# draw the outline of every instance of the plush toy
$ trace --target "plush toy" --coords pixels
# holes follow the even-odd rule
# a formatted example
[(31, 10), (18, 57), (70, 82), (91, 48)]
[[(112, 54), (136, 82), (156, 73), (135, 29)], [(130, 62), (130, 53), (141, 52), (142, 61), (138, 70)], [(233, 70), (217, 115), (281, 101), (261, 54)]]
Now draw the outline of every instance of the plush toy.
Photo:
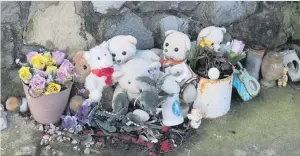
[(187, 116), (190, 121), (190, 126), (195, 129), (199, 128), (200, 124), (201, 126), (201, 121), (203, 117), (203, 115), (199, 109), (192, 109), (190, 114), (187, 115)]
[(130, 60), (134, 58), (141, 58), (153, 61), (158, 61), (160, 60), (159, 53), (162, 51), (152, 50), (137, 50), (136, 47), (137, 42), (136, 38), (130, 35), (120, 35), (116, 36), (107, 41), (109, 50), (113, 57), (115, 64), (120, 65), (125, 63)]
[(170, 67), (168, 66), (179, 64), (183, 62), (186, 62), (186, 59), (188, 51), (191, 49), (191, 42), (188, 36), (185, 34), (184, 33), (173, 30), (169, 30), (165, 32), (165, 34), (166, 38), (163, 45), (163, 53), (164, 59), (160, 61), (163, 67), (163, 68)]
[(26, 98), (14, 97), (9, 97), (6, 102), (6, 108), (8, 111), (15, 112), (20, 112), (24, 113), (28, 111), (28, 104)]
[(88, 90), (85, 89), (84, 85), (86, 77), (90, 74), (91, 70), (89, 65), (84, 57), (84, 53), (87, 53), (84, 51), (80, 51), (76, 53), (73, 58), (73, 62), (75, 67), (75, 83), (72, 91), (72, 95), (79, 95), (85, 97), (83, 98), (88, 98), (89, 93)]
[(108, 46), (107, 42), (103, 42), (102, 44), (91, 49), (88, 52), (84, 53), (84, 57), (88, 63), (91, 69), (91, 73), (86, 77), (85, 84), (85, 88), (89, 90), (89, 98), (93, 101), (100, 101), (100, 100), (102, 96), (102, 92), (104, 88), (112, 85), (112, 75), (114, 71), (113, 66), (112, 68), (113, 64), (112, 56), (108, 50)]
[(220, 44), (223, 40), (224, 33), (226, 33), (226, 29), (224, 27), (220, 27), (210, 26), (201, 30), (199, 34), (197, 39), (197, 43), (199, 43), (204, 40), (206, 40), (212, 43), (215, 51), (218, 52), (220, 47)]
[(191, 103), (196, 100), (197, 94), (196, 86), (198, 77), (197, 76), (189, 67), (186, 63), (182, 62), (182, 63), (175, 65), (171, 67), (166, 68), (165, 71), (167, 74), (171, 74), (171, 76), (170, 77), (176, 81), (179, 85), (181, 89), (180, 96), (186, 104), (187, 103)]
[(84, 98), (81, 96), (76, 95), (74, 96), (70, 99), (69, 106), (69, 107), (72, 111), (77, 112), (81, 107), (84, 101)]
[(179, 85), (172, 79), (169, 77), (164, 73), (159, 70), (160, 66), (161, 66), (159, 62), (153, 62), (149, 60), (139, 59), (141, 58), (136, 58), (127, 62), (121, 66), (119, 70), (114, 72), (113, 76), (118, 82), (119, 83), (115, 90), (114, 94), (113, 103), (113, 109), (115, 106), (115, 102), (114, 102), (117, 95), (121, 93), (125, 93), (128, 97), (129, 101), (139, 98), (139, 97), (143, 91), (150, 89), (150, 86), (145, 83), (142, 83), (144, 82), (136, 80), (140, 77), (149, 77), (149, 82), (154, 81), (164, 76), (166, 76), (160, 87), (160, 89), (168, 94), (179, 93), (180, 89)]
[(288, 68), (284, 67), (283, 69), (283, 73), (281, 74), (283, 74), (279, 80), (278, 78), (278, 82), (276, 83), (278, 83), (278, 87), (281, 87), (279, 88), (284, 87), (286, 86), (288, 81), (288, 77), (287, 72), (288, 72)]

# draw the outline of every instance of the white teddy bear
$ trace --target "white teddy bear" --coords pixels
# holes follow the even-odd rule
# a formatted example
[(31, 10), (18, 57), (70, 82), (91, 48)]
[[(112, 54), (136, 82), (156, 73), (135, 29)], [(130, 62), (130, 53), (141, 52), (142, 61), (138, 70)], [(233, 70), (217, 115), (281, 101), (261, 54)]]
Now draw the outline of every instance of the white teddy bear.
[(171, 75), (170, 77), (176, 81), (179, 85), (181, 89), (180, 95), (184, 102), (188, 104), (189, 103), (191, 103), (195, 101), (197, 97), (197, 92), (196, 88), (198, 76), (195, 74), (193, 72), (186, 63), (182, 62), (182, 63), (175, 65), (171, 67), (166, 68), (165, 72), (168, 74), (172, 74)]
[(91, 73), (86, 77), (85, 84), (85, 88), (90, 91), (89, 92), (89, 98), (94, 101), (99, 101), (101, 100), (103, 88), (111, 85), (112, 83), (112, 75), (114, 71), (113, 67), (112, 69), (113, 63), (112, 56), (108, 50), (108, 46), (107, 42), (103, 42), (102, 44), (93, 48), (89, 51), (84, 54), (84, 57), (87, 61), (91, 69)]
[(213, 43), (213, 47), (216, 52), (218, 52), (220, 47), (220, 44), (223, 40), (224, 33), (226, 33), (226, 28), (222, 27), (209, 26), (201, 30), (199, 34), (198, 33), (197, 42), (198, 43), (202, 40), (207, 40)]
[(163, 53), (164, 59), (160, 61), (163, 67), (165, 68), (170, 66), (173, 65), (179, 64), (183, 62), (186, 62), (186, 58), (188, 53), (191, 48), (191, 42), (188, 36), (185, 34), (181, 32), (173, 30), (169, 30), (165, 32), (165, 36), (166, 36), (163, 46)]
[(130, 60), (134, 58), (141, 58), (153, 61), (159, 61), (160, 59), (159, 55), (160, 51), (154, 50), (138, 50), (136, 49), (137, 39), (134, 37), (130, 35), (120, 35), (116, 36), (107, 41), (109, 50), (113, 57), (114, 63), (115, 61), (116, 66), (119, 65), (123, 64)]
[[(143, 90), (147, 90), (149, 86), (142, 82), (137, 80), (137, 78), (143, 76), (147, 76), (154, 80), (157, 79), (162, 76), (165, 75), (163, 72), (159, 71), (160, 66), (160, 62), (153, 62), (149, 60), (145, 60), (140, 58), (136, 58), (131, 60), (130, 60), (121, 66), (119, 70), (114, 72), (113, 77), (113, 78), (117, 80), (118, 84), (115, 90), (114, 95), (113, 101), (118, 94), (122, 93), (126, 93), (128, 97), (129, 101), (138, 98), (140, 94)], [(162, 88), (160, 89), (169, 94), (178, 93), (180, 92), (180, 88), (179, 86), (175, 81), (168, 77), (167, 76), (161, 87)]]

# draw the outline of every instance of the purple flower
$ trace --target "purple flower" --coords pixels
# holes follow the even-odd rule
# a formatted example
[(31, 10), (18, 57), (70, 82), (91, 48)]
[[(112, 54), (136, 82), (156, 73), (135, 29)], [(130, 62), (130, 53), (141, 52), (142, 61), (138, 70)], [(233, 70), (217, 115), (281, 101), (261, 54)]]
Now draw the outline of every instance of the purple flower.
[(37, 75), (34, 75), (32, 79), (31, 79), (29, 84), (32, 88), (37, 89), (43, 89), (45, 88), (45, 84), (46, 82), (45, 78), (39, 75), (39, 74), (35, 74)]
[(62, 84), (63, 84), (72, 76), (68, 73), (67, 69), (63, 68), (60, 68), (58, 72), (57, 73), (57, 81)]
[(36, 70), (35, 73), (36, 74), (42, 77), (46, 77), (46, 72), (41, 70)]
[(75, 128), (77, 125), (78, 124), (77, 119), (75, 116), (63, 116), (61, 117), (63, 121), (62, 122), (63, 127), (68, 129), (73, 128)]
[(55, 60), (56, 61), (56, 65), (58, 65), (58, 66), (62, 64), (64, 60), (65, 56), (65, 53), (58, 51), (54, 51), (56, 52), (52, 52), (52, 56)]
[(27, 62), (31, 63), (31, 59), (34, 55), (38, 54), (38, 52), (32, 51), (33, 52), (29, 52), (26, 56), (27, 60)]
[(68, 72), (72, 74), (74, 73), (74, 66), (69, 60), (65, 59), (64, 60), (62, 64), (61, 63), (60, 69), (66, 69), (67, 71)]
[(232, 48), (232, 51), (236, 53), (241, 53), (243, 51), (245, 44), (241, 41), (237, 40), (233, 40), (231, 44)]
[(91, 108), (90, 105), (91, 107), (91, 101), (88, 99), (84, 101), (81, 107), (76, 113), (76, 117), (77, 117), (80, 124), (84, 124), (88, 123), (89, 119), (88, 121), (88, 116), (90, 112)]

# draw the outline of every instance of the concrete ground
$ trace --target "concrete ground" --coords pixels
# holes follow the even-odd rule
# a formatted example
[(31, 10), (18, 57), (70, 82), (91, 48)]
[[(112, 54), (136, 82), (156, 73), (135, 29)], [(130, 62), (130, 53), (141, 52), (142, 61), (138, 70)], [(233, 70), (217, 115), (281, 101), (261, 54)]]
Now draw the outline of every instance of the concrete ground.
[[(230, 112), (224, 116), (213, 120), (204, 120), (202, 125), (204, 132), (198, 137), (193, 137), (186, 143), (167, 155), (178, 156), (221, 156), (300, 156), (300, 90), (294, 90), (289, 87), (284, 88), (274, 88), (261, 91), (259, 96), (248, 102), (243, 102), (235, 93), (234, 95)], [(15, 155), (26, 156), (52, 155), (52, 152), (46, 152), (44, 148), (39, 145), (41, 132), (37, 131), (33, 124), (29, 121), (25, 121), (22, 117), (9, 116), (9, 128), (3, 131), (1, 135), (1, 155), (6, 156), (11, 156)], [(137, 148), (128, 150), (120, 149), (97, 149), (91, 152), (91, 155), (106, 156), (115, 155), (143, 155), (141, 150)], [(64, 143), (50, 145), (56, 151), (56, 155), (73, 156), (85, 155), (81, 152), (73, 152), (72, 145)]]

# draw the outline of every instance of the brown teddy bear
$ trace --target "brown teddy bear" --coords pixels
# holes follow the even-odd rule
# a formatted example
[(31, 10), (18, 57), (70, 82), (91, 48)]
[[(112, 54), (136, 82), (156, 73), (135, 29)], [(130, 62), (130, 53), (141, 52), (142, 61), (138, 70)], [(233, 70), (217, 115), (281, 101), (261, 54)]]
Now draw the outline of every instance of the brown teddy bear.
[[(75, 77), (75, 84), (73, 88), (72, 94), (72, 97), (70, 101), (70, 108), (74, 111), (78, 110), (84, 100), (84, 99), (88, 98), (89, 92), (85, 89), (84, 85), (86, 77), (90, 74), (91, 70), (91, 69), (85, 58), (83, 56), (85, 52), (86, 51), (78, 51), (73, 57), (73, 64), (74, 62), (76, 76)], [(103, 94), (101, 101), (101, 103), (104, 109), (108, 111), (112, 110), (112, 106), (111, 102), (113, 97), (113, 89), (112, 87), (108, 87), (104, 89), (102, 94)], [(82, 98), (78, 97), (82, 95)]]

